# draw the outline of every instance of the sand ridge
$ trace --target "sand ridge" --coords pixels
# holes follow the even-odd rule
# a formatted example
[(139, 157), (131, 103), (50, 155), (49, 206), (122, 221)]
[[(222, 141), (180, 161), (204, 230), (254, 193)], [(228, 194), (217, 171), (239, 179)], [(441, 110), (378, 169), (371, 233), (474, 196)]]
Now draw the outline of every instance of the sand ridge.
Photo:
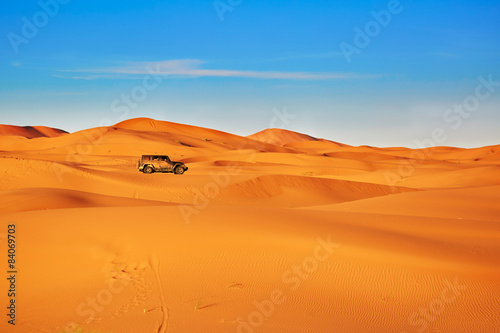
[(47, 127), (43, 126), (28, 126), (20, 127), (22, 126), (4, 125), (0, 125), (0, 136), (18, 136), (25, 137), (29, 139), (40, 137), (55, 137), (63, 135), (69, 133), (60, 129)]

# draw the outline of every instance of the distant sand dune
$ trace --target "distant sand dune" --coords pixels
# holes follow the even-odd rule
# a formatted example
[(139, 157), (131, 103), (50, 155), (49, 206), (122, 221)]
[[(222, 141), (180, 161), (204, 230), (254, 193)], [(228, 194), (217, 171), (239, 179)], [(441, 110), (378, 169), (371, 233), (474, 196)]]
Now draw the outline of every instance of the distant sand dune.
[(0, 136), (20, 136), (25, 137), (29, 139), (40, 137), (55, 137), (60, 136), (67, 133), (66, 131), (54, 128), (51, 128), (43, 126), (28, 126), (20, 127), (22, 126), (4, 125), (0, 125)]

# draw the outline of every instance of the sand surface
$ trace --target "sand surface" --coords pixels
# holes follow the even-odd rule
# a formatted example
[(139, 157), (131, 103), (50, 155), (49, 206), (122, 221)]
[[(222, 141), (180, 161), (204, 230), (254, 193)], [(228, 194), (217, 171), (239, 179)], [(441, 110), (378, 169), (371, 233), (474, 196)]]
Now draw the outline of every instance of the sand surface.
[[(0, 252), (2, 274), (7, 275), (7, 225), (16, 225), (17, 275), (16, 326), (6, 324), (8, 280), (0, 279), (3, 310), (0, 332), (97, 333), (126, 332), (226, 332), (411, 333), (415, 332), (500, 333), (500, 146), (466, 149), (443, 147), (424, 149), (356, 147), (275, 128), (244, 137), (209, 129), (141, 118), (69, 134), (45, 127), (0, 126)], [(171, 174), (141, 174), (135, 167), (141, 154), (168, 154), (172, 160), (184, 161), (189, 169), (183, 176)]]

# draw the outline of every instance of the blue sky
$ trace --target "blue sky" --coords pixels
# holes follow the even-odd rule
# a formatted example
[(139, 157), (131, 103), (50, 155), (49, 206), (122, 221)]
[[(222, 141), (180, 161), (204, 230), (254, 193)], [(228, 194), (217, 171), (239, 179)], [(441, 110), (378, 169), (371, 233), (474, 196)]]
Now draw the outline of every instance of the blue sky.
[(439, 145), (473, 147), (500, 143), (500, 54), (500, 1), (326, 1), (174, 0), (164, 1), (27, 0), (4, 4), (0, 17), (0, 123), (19, 125), (46, 125), (74, 131), (137, 117), (147, 117), (208, 127), (246, 136), (268, 127), (280, 127), (354, 145), (401, 146)]

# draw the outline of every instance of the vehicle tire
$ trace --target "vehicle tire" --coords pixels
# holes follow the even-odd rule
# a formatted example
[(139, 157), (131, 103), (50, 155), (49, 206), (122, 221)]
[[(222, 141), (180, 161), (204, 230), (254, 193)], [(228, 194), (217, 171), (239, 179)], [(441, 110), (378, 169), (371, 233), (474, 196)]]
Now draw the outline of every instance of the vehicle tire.
[(153, 171), (152, 167), (150, 166), (146, 166), (145, 168), (144, 166), (143, 172), (147, 174), (151, 174)]
[(174, 171), (175, 174), (179, 174), (182, 175), (184, 172), (184, 168), (181, 166), (177, 166)]

